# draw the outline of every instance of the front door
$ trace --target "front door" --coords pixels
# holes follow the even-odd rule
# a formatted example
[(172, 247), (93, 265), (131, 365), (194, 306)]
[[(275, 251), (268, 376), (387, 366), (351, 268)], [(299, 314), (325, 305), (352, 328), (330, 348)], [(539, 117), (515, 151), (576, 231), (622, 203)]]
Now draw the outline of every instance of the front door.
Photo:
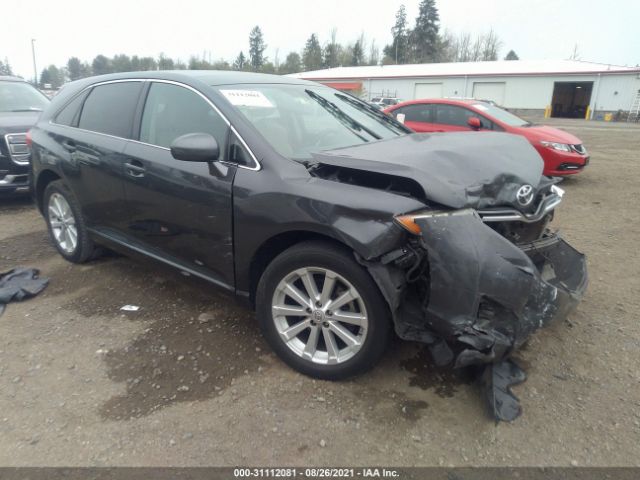
[(207, 133), (213, 135), (220, 147), (220, 160), (225, 161), (229, 129), (227, 123), (208, 102), (205, 98), (192, 89), (173, 83), (151, 82), (141, 118), (138, 141), (129, 142), (125, 148), (125, 192), (130, 218), (128, 233), (145, 247), (164, 256), (166, 260), (178, 259), (178, 265), (189, 266), (192, 271), (205, 272), (209, 278), (224, 287), (231, 288), (234, 284), (232, 222), (232, 187), (236, 167), (219, 161), (211, 163), (179, 161), (172, 157), (169, 147), (175, 138), (188, 133)]

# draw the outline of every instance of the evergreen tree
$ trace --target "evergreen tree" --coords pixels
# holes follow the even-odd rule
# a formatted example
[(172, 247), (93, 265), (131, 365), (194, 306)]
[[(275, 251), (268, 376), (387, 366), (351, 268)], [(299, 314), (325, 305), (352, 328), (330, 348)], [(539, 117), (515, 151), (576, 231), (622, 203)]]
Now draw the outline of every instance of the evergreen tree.
[(414, 29), (409, 37), (409, 42), (412, 53), (411, 61), (415, 63), (426, 63), (438, 61), (440, 44), (439, 39), (439, 14), (434, 0), (422, 0), (419, 6), (419, 12)]
[(504, 60), (510, 61), (515, 60), (519, 60), (519, 58), (517, 54), (516, 54), (514, 50), (510, 50), (505, 57)]
[(389, 59), (391, 59), (391, 63), (403, 64), (408, 62), (408, 30), (406, 10), (405, 6), (401, 5), (396, 15), (396, 20), (394, 25), (391, 30), (393, 40), (390, 45), (385, 46), (383, 53)]
[(303, 66), (305, 71), (318, 70), (322, 68), (323, 60), (322, 49), (317, 36), (314, 32), (306, 42), (303, 52), (302, 59)]
[(240, 52), (233, 64), (233, 69), (241, 71), (245, 69), (246, 67), (246, 58), (243, 52), (241, 50)]
[(97, 55), (92, 62), (92, 70), (94, 75), (101, 75), (113, 72), (111, 63), (110, 59), (102, 55)]
[(364, 47), (364, 37), (363, 35), (354, 43), (352, 50), (351, 59), (349, 63), (350, 66), (360, 66), (365, 64)]
[(9, 76), (13, 75), (12, 69), (9, 62), (7, 57), (5, 57), (4, 62), (0, 60), (0, 75), (9, 75)]
[(267, 46), (264, 41), (263, 34), (259, 26), (255, 26), (251, 31), (249, 37), (249, 62), (252, 70), (257, 72), (262, 70), (262, 68), (266, 61), (264, 54)]
[(340, 65), (339, 59), (340, 55), (341, 46), (336, 40), (336, 29), (331, 30), (331, 39), (325, 46), (323, 53), (323, 68), (334, 68)]

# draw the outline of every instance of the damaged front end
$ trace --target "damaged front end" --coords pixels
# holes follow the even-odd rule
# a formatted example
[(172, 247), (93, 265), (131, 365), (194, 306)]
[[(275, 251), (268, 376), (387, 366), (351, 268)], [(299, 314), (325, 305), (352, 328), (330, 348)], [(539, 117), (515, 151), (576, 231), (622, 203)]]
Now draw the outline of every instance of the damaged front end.
[[(438, 365), (452, 364), (456, 368), (480, 364), (489, 364), (482, 377), (487, 399), (496, 420), (512, 420), (520, 414), (520, 406), (508, 387), (523, 380), (525, 375), (509, 358), (510, 354), (524, 343), (533, 332), (558, 318), (565, 318), (581, 300), (587, 285), (586, 258), (546, 227), (558, 202), (560, 189), (553, 188), (553, 193), (542, 199), (536, 211), (530, 214), (504, 209), (484, 210), (466, 209), (450, 211), (427, 211), (400, 217), (398, 222), (413, 234), (405, 248), (382, 257), (380, 266), (367, 265), (380, 285), (386, 285), (386, 297), (393, 297), (393, 292), (402, 292), (395, 301), (394, 318), (397, 332), (402, 338), (426, 343)], [(382, 279), (382, 269), (387, 277)]]
[(318, 153), (308, 168), (313, 176), (329, 181), (370, 188), (417, 200), (425, 206), (423, 210), (411, 213), (396, 212), (395, 223), (409, 233), (405, 241), (381, 256), (360, 256), (359, 260), (370, 272), (390, 306), (396, 331), (401, 338), (426, 343), (436, 363), (460, 368), (472, 365), (486, 365), (482, 378), (493, 416), (499, 420), (513, 420), (521, 411), (508, 386), (521, 382), (525, 375), (508, 357), (536, 330), (557, 318), (563, 318), (578, 304), (587, 286), (586, 258), (547, 227), (564, 195), (553, 178), (542, 176), (543, 162), (531, 145), (521, 137), (498, 133), (476, 135), (452, 134), (410, 135), (395, 139)]

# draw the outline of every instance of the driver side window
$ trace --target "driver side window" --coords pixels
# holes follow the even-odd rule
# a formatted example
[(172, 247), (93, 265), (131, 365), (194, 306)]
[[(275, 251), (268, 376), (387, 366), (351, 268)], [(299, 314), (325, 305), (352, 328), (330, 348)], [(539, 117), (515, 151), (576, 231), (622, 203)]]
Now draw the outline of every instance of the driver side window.
[(220, 150), (220, 160), (224, 160), (225, 156), (228, 130), (227, 124), (220, 116), (204, 99), (194, 92), (184, 87), (178, 85), (154, 82), (149, 89), (142, 117), (139, 140), (145, 143), (162, 147), (168, 148), (176, 138), (189, 133), (206, 133), (212, 135), (218, 143)]

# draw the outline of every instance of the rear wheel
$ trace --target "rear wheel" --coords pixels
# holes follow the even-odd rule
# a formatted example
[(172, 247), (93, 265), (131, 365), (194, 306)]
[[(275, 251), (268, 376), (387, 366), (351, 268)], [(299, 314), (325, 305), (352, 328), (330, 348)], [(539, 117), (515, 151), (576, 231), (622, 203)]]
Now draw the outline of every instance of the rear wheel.
[(296, 370), (314, 377), (337, 380), (361, 373), (373, 367), (383, 354), (389, 337), (389, 326), (388, 311), (377, 287), (366, 270), (355, 261), (352, 254), (339, 246), (318, 242), (305, 242), (289, 249), (274, 259), (264, 272), (257, 291), (257, 311), (262, 330), (272, 347), (285, 362)]
[(47, 185), (43, 198), (44, 212), (50, 237), (58, 252), (67, 260), (74, 263), (82, 263), (94, 257), (97, 252), (93, 242), (89, 236), (85, 223), (81, 215), (79, 206), (72, 193), (61, 180), (56, 180)]

